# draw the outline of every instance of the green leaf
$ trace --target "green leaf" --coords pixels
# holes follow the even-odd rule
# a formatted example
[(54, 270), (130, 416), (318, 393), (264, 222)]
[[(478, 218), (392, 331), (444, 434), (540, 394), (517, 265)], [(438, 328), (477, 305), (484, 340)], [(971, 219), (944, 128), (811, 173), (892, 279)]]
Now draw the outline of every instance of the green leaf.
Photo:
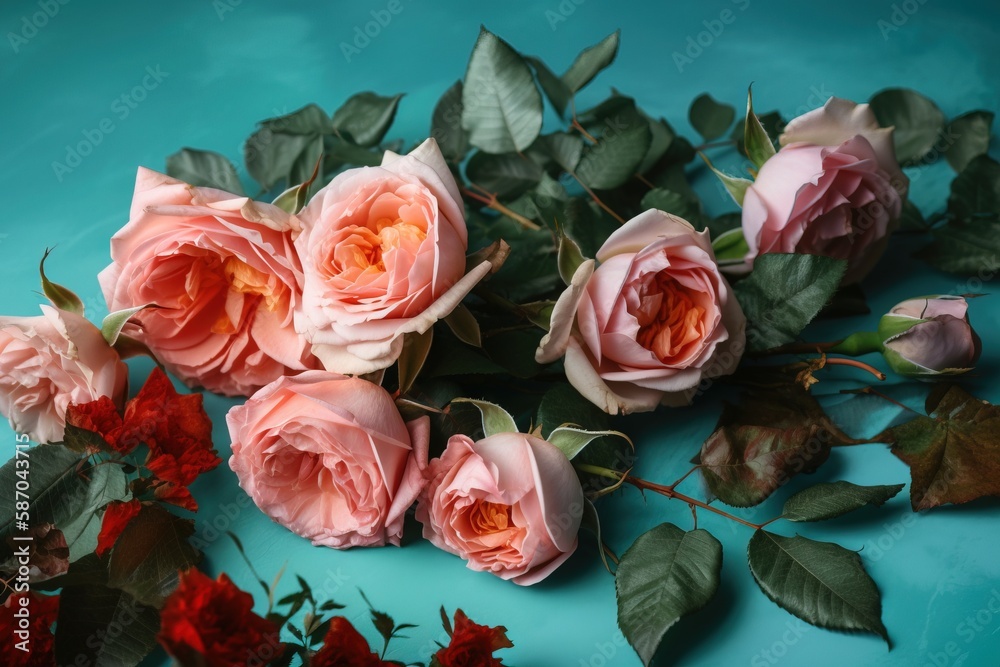
[(156, 635), (159, 630), (159, 614), (154, 608), (141, 604), (125, 591), (100, 585), (75, 585), (64, 588), (61, 592), (55, 639), (55, 660), (58, 665), (90, 665), (94, 667), (119, 667), (138, 664), (156, 647)]
[(606, 546), (603, 540), (600, 518), (595, 505), (589, 498), (584, 498), (584, 504), (583, 515), (581, 519), (581, 529), (586, 529), (593, 533), (596, 539), (599, 554), (604, 565), (607, 571), (613, 574), (614, 572), (610, 564), (605, 550)]
[(796, 474), (812, 472), (827, 460), (832, 445), (857, 443), (836, 427), (812, 395), (798, 386), (786, 385), (780, 388), (743, 395), (738, 406), (726, 403), (714, 432), (703, 442), (698, 459), (703, 477), (710, 492), (726, 504), (739, 507), (758, 505)]
[(30, 486), (29, 526), (52, 522), (59, 529), (76, 518), (83, 503), (88, 496), (89, 480), (77, 471), (83, 460), (81, 456), (58, 444), (47, 444), (19, 450), (20, 454), (7, 461), (0, 469), (0, 487), (9, 491), (0, 497), (0, 562), (5, 562), (11, 553), (11, 539), (17, 529), (15, 511), (17, 482), (29, 481)]
[(730, 195), (737, 204), (742, 208), (746, 190), (754, 183), (748, 179), (728, 175), (715, 168), (704, 153), (699, 153), (703, 160), (713, 173), (722, 183)]
[(583, 142), (580, 137), (563, 132), (557, 132), (552, 134), (540, 136), (536, 143), (542, 151), (559, 165), (563, 171), (570, 172), (575, 170), (580, 160), (583, 150)]
[(533, 68), (543, 91), (560, 117), (564, 116), (567, 107), (573, 96), (573, 92), (566, 85), (560, 77), (553, 73), (551, 69), (540, 59), (536, 57), (526, 57), (525, 59)]
[[(768, 138), (779, 137), (783, 131), (786, 123), (778, 111), (774, 111), (762, 113), (754, 113), (758, 122), (764, 130)], [(730, 139), (736, 142), (737, 151), (742, 155), (747, 156), (746, 145), (746, 116), (736, 123), (730, 135)]]
[(744, 147), (748, 157), (758, 169), (772, 156), (776, 153), (773, 142), (764, 128), (762, 122), (753, 111), (752, 96), (752, 87), (748, 88), (747, 108), (744, 131)]
[(577, 177), (591, 189), (613, 189), (623, 184), (636, 173), (646, 154), (652, 138), (649, 124), (636, 115), (625, 122), (609, 123), (605, 132), (596, 144), (585, 149), (576, 170)]
[(39, 271), (43, 293), (56, 308), (83, 316), (85, 313), (85, 308), (83, 302), (74, 292), (63, 286), (49, 281), (44, 270), (44, 263), (53, 249), (47, 248), (44, 253), (39, 265)]
[(541, 426), (543, 437), (547, 438), (556, 428), (568, 425), (574, 425), (581, 428), (594, 431), (608, 430), (609, 416), (579, 394), (575, 388), (568, 384), (561, 383), (555, 385), (544, 394), (539, 404), (536, 420), (536, 424)]
[(530, 69), (521, 56), (505, 42), (483, 27), (469, 61), (462, 93), (463, 112), (462, 127), (469, 132), (469, 143), (488, 153), (520, 152), (529, 147), (539, 134), (542, 124), (542, 101)]
[(880, 506), (900, 492), (904, 484), (868, 486), (860, 486), (844, 481), (837, 482), (817, 484), (795, 494), (786, 500), (782, 512), (782, 518), (792, 521), (821, 521), (834, 518), (868, 505)]
[(272, 203), (274, 205), (288, 213), (293, 214), (297, 214), (306, 204), (308, 200), (311, 187), (318, 177), (320, 173), (322, 165), (322, 160), (317, 160), (314, 166), (311, 176), (304, 182), (289, 188), (278, 196)]
[(583, 50), (576, 58), (567, 71), (562, 75), (561, 80), (571, 93), (575, 93), (592, 81), (595, 76), (612, 63), (617, 55), (619, 46), (620, 30), (617, 30), (596, 44)]
[(136, 314), (148, 308), (160, 308), (155, 304), (150, 303), (135, 307), (117, 311), (109, 314), (102, 320), (101, 331), (102, 335), (110, 346), (114, 346), (117, 342), (123, 328)]
[(723, 135), (733, 122), (735, 118), (735, 108), (729, 104), (721, 103), (706, 93), (697, 97), (691, 104), (688, 114), (689, 121), (693, 128), (702, 136), (705, 141), (711, 141)]
[(656, 209), (681, 217), (696, 226), (701, 222), (703, 216), (700, 199), (662, 188), (654, 188), (643, 196), (640, 206), (643, 210)]
[(322, 147), (325, 154), (324, 167), (327, 171), (338, 168), (344, 164), (360, 166), (380, 166), (385, 151), (379, 150), (372, 150), (361, 147), (341, 138), (334, 136), (325, 136), (322, 140)]
[(486, 437), (499, 433), (518, 433), (518, 428), (512, 416), (498, 405), (486, 401), (463, 398), (456, 398), (451, 403), (470, 403), (481, 411), (483, 431)]
[(528, 191), (538, 183), (543, 174), (542, 168), (530, 159), (518, 153), (492, 154), (478, 150), (466, 164), (466, 176), (469, 181), (495, 194), (502, 199), (513, 199)]
[(467, 132), (462, 127), (463, 104), (462, 103), (463, 85), (461, 81), (456, 81), (442, 96), (435, 107), (432, 117), (430, 136), (436, 140), (442, 153), (447, 161), (454, 164), (461, 162), (468, 151), (469, 144)]
[(960, 224), (983, 220), (996, 221), (1000, 220), (1000, 163), (988, 156), (982, 155), (972, 159), (963, 171), (957, 175), (952, 182), (950, 195), (948, 201), (948, 211), (954, 221)]
[(846, 268), (846, 261), (823, 256), (769, 253), (756, 257), (751, 275), (735, 285), (736, 295), (748, 320), (747, 339), (749, 350), (755, 352), (768, 350), (794, 341), (798, 335), (834, 295)]
[(235, 167), (229, 159), (219, 153), (188, 148), (184, 148), (168, 157), (166, 163), (166, 174), (192, 185), (214, 188), (240, 195), (245, 194)]
[(95, 466), (90, 472), (90, 482), (80, 500), (74, 507), (75, 516), (63, 521), (58, 527), (62, 530), (70, 551), (70, 561), (74, 562), (96, 550), (103, 514), (99, 510), (111, 502), (127, 500), (131, 495), (128, 489), (128, 479), (120, 466), (113, 464)]
[(749, 251), (749, 247), (741, 227), (737, 227), (729, 230), (715, 237), (712, 242), (713, 250), (715, 254), (717, 262), (721, 265), (742, 263), (746, 255)]
[(819, 627), (847, 631), (860, 631), (879, 635), (888, 643), (888, 634), (881, 620), (881, 602), (877, 587), (864, 569), (859, 555), (836, 544), (813, 541), (799, 536), (790, 538), (757, 529), (749, 542), (748, 559), (751, 572), (759, 587), (771, 600), (797, 617)]
[(482, 338), (479, 324), (475, 317), (465, 305), (460, 303), (449, 315), (445, 316), (444, 321), (456, 337), (463, 342), (474, 347), (481, 347), (482, 343)]
[(311, 136), (319, 134), (329, 134), (334, 130), (330, 119), (324, 110), (315, 104), (309, 104), (289, 114), (264, 120), (260, 122), (261, 127), (276, 133)]
[(578, 244), (566, 235), (561, 233), (559, 243), (557, 260), (560, 277), (566, 285), (570, 285), (573, 277), (579, 267), (586, 259), (583, 255)]
[(362, 147), (372, 147), (380, 142), (393, 122), (402, 94), (389, 97), (384, 97), (371, 92), (363, 92), (351, 96), (333, 115), (331, 123), (335, 132), (341, 136)]
[(702, 529), (686, 532), (672, 524), (664, 523), (641, 535), (623, 555), (619, 563), (615, 577), (618, 606), (618, 625), (645, 665), (649, 664), (667, 632), (679, 619), (703, 608), (715, 594), (719, 585), (722, 560), (722, 546), (714, 536)]
[(433, 327), (422, 333), (413, 332), (404, 334), (402, 350), (397, 363), (399, 386), (399, 393), (404, 394), (410, 390), (420, 373), (427, 359), (433, 339)]
[(128, 523), (115, 543), (108, 567), (108, 585), (126, 592), (140, 603), (159, 608), (167, 596), (177, 587), (179, 571), (195, 566), (200, 558), (200, 553), (188, 543), (188, 539), (194, 532), (193, 521), (180, 518), (164, 509), (159, 504), (143, 505), (138, 515)]
[(603, 437), (616, 437), (621, 438), (629, 442), (630, 446), (634, 446), (625, 434), (615, 430), (592, 431), (566, 426), (561, 426), (551, 431), (546, 439), (566, 455), (568, 459), (572, 460), (579, 454), (591, 443)]
[(891, 428), (879, 435), (879, 439), (892, 445), (892, 452), (909, 466), (911, 475), (910, 494), (912, 508), (917, 511), (928, 509), (948, 503), (959, 504), (987, 496), (1000, 496), (1000, 408), (973, 396), (960, 387), (943, 385), (927, 397), (926, 408), (929, 416), (919, 416), (908, 422)]
[(897, 159), (903, 165), (911, 165), (918, 162), (932, 151), (944, 128), (945, 116), (932, 100), (912, 90), (899, 88), (881, 90), (870, 99), (871, 109), (882, 127), (895, 126), (893, 137)]
[(248, 172), (267, 191), (279, 182), (300, 183), (308, 176), (308, 171), (300, 180), (293, 176), (301, 170), (300, 164), (308, 163), (310, 171), (323, 150), (323, 140), (321, 134), (293, 134), (276, 132), (266, 126), (249, 137), (244, 147), (244, 156)]
[(945, 156), (949, 163), (956, 172), (961, 172), (973, 158), (987, 153), (989, 147), (991, 135), (991, 126), (994, 119), (994, 112), (978, 110), (969, 112), (952, 120), (945, 129), (945, 137), (948, 142), (944, 152)]

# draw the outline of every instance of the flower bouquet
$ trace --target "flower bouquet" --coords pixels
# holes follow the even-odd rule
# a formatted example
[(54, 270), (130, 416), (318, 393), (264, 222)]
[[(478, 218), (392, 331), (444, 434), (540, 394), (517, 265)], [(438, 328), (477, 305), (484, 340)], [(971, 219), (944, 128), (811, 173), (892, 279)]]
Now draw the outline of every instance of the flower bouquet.
[[(110, 239), (110, 265), (97, 276), (110, 315), (91, 323), (77, 294), (50, 279), (41, 258), (42, 316), (0, 318), (0, 409), (19, 436), (16, 455), (0, 471), (12, 494), (3, 500), (4, 624), (21, 642), (4, 647), (5, 664), (137, 664), (159, 644), (182, 665), (382, 665), (389, 643), (408, 628), (366, 602), (383, 645), (375, 651), (334, 602), (299, 576), (295, 592), (280, 598), (247, 558), (268, 610), (262, 615), (224, 572), (214, 579), (198, 570), (203, 551), (189, 518), (199, 505), (189, 486), (224, 462), (234, 472), (249, 504), (313, 545), (341, 549), (405, 545), (405, 524), (473, 569), (526, 587), (543, 581), (574, 555), (599, 559), (615, 582), (619, 628), (644, 665), (649, 664), (674, 623), (706, 606), (719, 589), (723, 545), (697, 521), (706, 511), (748, 528), (748, 574), (771, 601), (808, 624), (891, 639), (878, 589), (855, 550), (771, 527), (774, 522), (820, 522), (890, 500), (904, 484), (860, 485), (845, 479), (806, 486), (788, 497), (780, 513), (761, 522), (739, 514), (826, 462), (833, 448), (882, 443), (911, 468), (911, 507), (918, 512), (998, 494), (997, 409), (954, 383), (976, 366), (982, 346), (968, 316), (974, 289), (909, 298), (838, 341), (809, 341), (812, 320), (869, 313), (859, 284), (902, 234), (926, 237), (918, 254), (936, 268), (986, 280), (997, 271), (1000, 165), (987, 155), (993, 113), (975, 110), (947, 122), (932, 101), (909, 89), (884, 89), (862, 105), (836, 97), (793, 120), (757, 111), (748, 92), (745, 115), (705, 94), (692, 102), (688, 117), (702, 140), (690, 141), (619, 92), (587, 110), (576, 110), (576, 94), (616, 59), (618, 32), (585, 49), (561, 76), (484, 28), (475, 43), (464, 78), (445, 91), (431, 118), (428, 138), (411, 146), (386, 139), (402, 97), (362, 91), (330, 114), (316, 104), (262, 122), (245, 143), (243, 160), (260, 191), (249, 197), (229, 156), (185, 147), (166, 159), (166, 174), (140, 166), (127, 222)], [(897, 403), (875, 387), (887, 371), (926, 387), (926, 409), (878, 433), (852, 436), (828, 414), (818, 388), (830, 372), (849, 373), (857, 394)], [(619, 550), (602, 539), (603, 498), (631, 492), (629, 486), (691, 508), (689, 522), (662, 522)], [(441, 609), (444, 636), (414, 658), (442, 666), (503, 664), (493, 654), (518, 638)], [(679, 420), (710, 392), (727, 398), (714, 431), (701, 444), (632, 440), (633, 414), (656, 411), (659, 421)], [(946, 208), (925, 218), (907, 198), (912, 184), (903, 167), (942, 157), (957, 171)], [(220, 457), (200, 393), (178, 393), (167, 373), (189, 387), (241, 399), (226, 417), (228, 461)], [(669, 480), (644, 479), (632, 471), (636, 459), (659, 457), (663, 447), (688, 447), (692, 465)], [(702, 162), (733, 201), (733, 212), (709, 218), (688, 179)], [(146, 355), (157, 363), (141, 390), (130, 396), (124, 359)], [(740, 155), (739, 172), (716, 167), (708, 156)], [(545, 103), (563, 124), (543, 133)], [(700, 477), (702, 489), (677, 488)]]

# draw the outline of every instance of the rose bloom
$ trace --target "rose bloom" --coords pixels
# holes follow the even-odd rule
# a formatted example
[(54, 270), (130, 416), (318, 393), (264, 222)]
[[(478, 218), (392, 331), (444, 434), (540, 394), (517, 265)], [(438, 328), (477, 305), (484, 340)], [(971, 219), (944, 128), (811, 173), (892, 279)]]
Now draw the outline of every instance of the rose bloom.
[(565, 355), (565, 371), (570, 383), (586, 398), (610, 414), (649, 411), (661, 403), (671, 405), (688, 404), (702, 380), (728, 374), (736, 368), (745, 345), (745, 317), (727, 281), (720, 275), (707, 231), (699, 233), (685, 220), (658, 210), (649, 210), (630, 220), (611, 235), (597, 253), (597, 269), (591, 259), (581, 265), (573, 277), (571, 286), (559, 297), (552, 314), (549, 333), (542, 340), (535, 359), (545, 364)]
[(434, 139), (429, 139), (405, 157), (386, 151), (381, 167), (348, 169), (317, 193), (299, 215), (303, 233), (294, 241), (302, 259), (305, 276), (302, 311), (296, 314), (296, 329), (304, 334), (329, 371), (363, 375), (389, 366), (399, 357), (406, 332), (423, 333), (439, 319), (449, 314), (472, 288), (490, 271), (490, 264), (484, 261), (465, 276), (467, 233), (462, 200), (455, 181)]
[(502, 667), (503, 662), (492, 654), (499, 649), (513, 647), (513, 643), (507, 638), (505, 626), (490, 627), (477, 624), (469, 619), (462, 610), (457, 609), (454, 618), (454, 629), (448, 645), (436, 652), (435, 657), (440, 667)]
[(452, 435), (442, 456), (431, 461), (424, 473), (428, 483), (420, 498), (415, 517), (423, 524), (423, 536), (436, 546), (466, 560), (469, 569), (488, 572), (521, 585), (534, 584), (548, 576), (576, 550), (583, 507), (583, 493), (577, 476), (567, 457), (552, 444), (536, 436), (517, 433), (498, 433), (476, 442), (463, 435)]
[(971, 326), (967, 315), (968, 303), (962, 296), (940, 296), (910, 299), (896, 305), (880, 320), (879, 331), (884, 341), (884, 356), (895, 372), (912, 377), (930, 377), (963, 373), (973, 369), (981, 354), (981, 340)]
[(136, 335), (169, 370), (189, 385), (228, 395), (249, 395), (275, 378), (319, 365), (293, 327), (293, 312), (298, 303), (303, 274), (291, 241), (296, 220), (278, 207), (215, 189), (196, 187), (147, 169), (138, 170), (129, 222), (111, 240), (112, 264), (98, 275), (110, 311), (154, 303), (161, 308), (144, 310), (136, 316), (142, 325)]
[(127, 386), (128, 370), (116, 351), (105, 341), (99, 329), (82, 316), (42, 304), (42, 317), (0, 317), (0, 412), (9, 419), (12, 429), (40, 443), (61, 441), (64, 432), (66, 412), (70, 403), (87, 403), (105, 395), (121, 406)]
[(387, 662), (380, 659), (377, 653), (373, 652), (365, 639), (344, 616), (337, 616), (332, 619), (320, 650), (313, 655), (309, 662), (311, 667), (393, 667), (394, 663)]
[(747, 188), (743, 203), (742, 225), (749, 249), (744, 270), (748, 269), (757, 255), (767, 253), (793, 253), (822, 255), (847, 260), (848, 265), (843, 284), (857, 283), (868, 273), (883, 253), (894, 225), (900, 216), (909, 181), (899, 168), (892, 142), (893, 128), (880, 128), (869, 106), (831, 97), (825, 106), (792, 120), (780, 138), (782, 149), (761, 167), (753, 184)]
[(294, 377), (284, 377), (268, 385), (243, 404), (232, 409), (226, 417), (233, 445), (230, 466), (236, 473), (241, 486), (263, 512), (277, 522), (318, 545), (337, 547), (399, 545), (405, 514), (422, 487), (421, 469), (427, 464), (430, 422), (426, 416), (405, 424), (387, 391), (371, 382), (320, 371), (309, 371)]
[(168, 654), (184, 665), (203, 665), (207, 667), (245, 667), (249, 664), (265, 664), (281, 655), (284, 647), (279, 640), (279, 627), (254, 613), (252, 596), (236, 587), (226, 574), (220, 574), (216, 581), (196, 569), (191, 569), (181, 573), (179, 586), (167, 599), (161, 612), (161, 626), (157, 638)]
[[(60, 599), (57, 595), (39, 595), (31, 592), (25, 593), (18, 592), (10, 595), (0, 607), (0, 636), (5, 637), (0, 647), (0, 663), (6, 667), (54, 667), (56, 663), (52, 627), (57, 618)], [(28, 630), (30, 651), (21, 651), (16, 645), (21, 640), (15, 632), (26, 629), (20, 625), (20, 619), (14, 616), (16, 612), (26, 608), (30, 613)]]

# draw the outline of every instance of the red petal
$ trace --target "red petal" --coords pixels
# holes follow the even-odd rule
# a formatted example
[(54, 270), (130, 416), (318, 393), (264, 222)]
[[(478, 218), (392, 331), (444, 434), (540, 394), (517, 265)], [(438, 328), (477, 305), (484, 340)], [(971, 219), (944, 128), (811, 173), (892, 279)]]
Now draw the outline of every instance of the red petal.
[(141, 508), (141, 503), (134, 499), (126, 502), (116, 501), (109, 504), (106, 509), (102, 521), (101, 530), (98, 537), (98, 543), (95, 553), (102, 558), (106, 553), (110, 551), (126, 526), (139, 512)]
[(96, 400), (81, 404), (70, 404), (67, 409), (66, 422), (71, 425), (99, 434), (114, 449), (124, 454), (130, 452), (135, 445), (120, 450), (120, 437), (123, 423), (122, 418), (110, 397), (103, 396)]

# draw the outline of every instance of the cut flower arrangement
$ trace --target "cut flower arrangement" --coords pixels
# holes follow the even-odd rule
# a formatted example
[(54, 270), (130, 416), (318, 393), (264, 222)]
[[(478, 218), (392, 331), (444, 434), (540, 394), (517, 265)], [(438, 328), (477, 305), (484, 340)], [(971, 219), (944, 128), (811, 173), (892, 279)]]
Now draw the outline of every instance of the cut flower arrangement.
[[(3, 624), (16, 634), (22, 608), (33, 609), (31, 650), (7, 647), (3, 664), (138, 664), (158, 643), (181, 665), (383, 665), (389, 641), (408, 627), (371, 608), (382, 653), (300, 577), (298, 591), (279, 600), (260, 576), (266, 615), (224, 573), (214, 580), (196, 569), (201, 557), (189, 515), (199, 507), (189, 485), (221, 463), (199, 394), (177, 394), (166, 372), (193, 388), (246, 399), (226, 416), (232, 454), (227, 463), (260, 512), (313, 544), (338, 549), (401, 545), (405, 521), (418, 522), (424, 538), (478, 570), (524, 586), (538, 584), (581, 548), (602, 561), (616, 583), (619, 628), (646, 665), (675, 622), (705, 606), (718, 589), (723, 545), (696, 521), (702, 511), (721, 515), (749, 529), (748, 572), (772, 602), (814, 626), (890, 637), (877, 588), (855, 550), (770, 528), (773, 522), (821, 522), (893, 498), (904, 484), (817, 483), (789, 496), (779, 516), (756, 524), (727, 509), (759, 505), (792, 477), (818, 469), (835, 447), (882, 443), (911, 468), (910, 499), (915, 512), (998, 494), (1000, 410), (953, 384), (979, 360), (981, 343), (968, 318), (971, 294), (915, 295), (842, 341), (809, 342), (802, 332), (814, 318), (868, 313), (859, 284), (901, 233), (928, 237), (920, 255), (941, 271), (994, 276), (999, 267), (1000, 165), (987, 155), (993, 113), (975, 110), (947, 122), (934, 103), (913, 91), (888, 88), (863, 105), (838, 98), (787, 122), (775, 113), (758, 114), (748, 94), (746, 116), (704, 94), (691, 104), (688, 118), (705, 143), (696, 146), (618, 91), (593, 108), (577, 112), (574, 95), (616, 59), (618, 33), (584, 50), (562, 76), (482, 29), (463, 78), (444, 93), (431, 118), (430, 138), (410, 148), (385, 140), (402, 98), (363, 91), (330, 115), (315, 104), (263, 122), (245, 144), (245, 165), (261, 191), (248, 198), (228, 157), (187, 147), (167, 158), (166, 174), (140, 167), (127, 223), (111, 239), (111, 264), (97, 276), (111, 314), (98, 326), (86, 320), (80, 298), (42, 273), (42, 316), (0, 318), (0, 409), (27, 445), (0, 470), (6, 488), (31, 485), (31, 501), (2, 501)], [(893, 400), (870, 386), (890, 373), (927, 384), (926, 412), (864, 439), (848, 435), (828, 416), (813, 389), (836, 368), (857, 376), (857, 392)], [(653, 411), (670, 421), (709, 391), (732, 392), (715, 428), (676, 480), (646, 480), (631, 473), (635, 457), (657, 457), (656, 447), (632, 444), (627, 414)], [(691, 507), (692, 525), (661, 523), (619, 554), (600, 538), (601, 499), (632, 486)], [(450, 643), (417, 657), (434, 665), (500, 665), (493, 652), (511, 644), (504, 631), (441, 611)], [(945, 209), (926, 218), (908, 201), (910, 182), (902, 167), (924, 161), (945, 132), (951, 139), (943, 155), (957, 171)], [(741, 210), (710, 219), (687, 178), (703, 160)], [(158, 366), (130, 399), (124, 358), (149, 354)], [(724, 174), (705, 155), (725, 148), (745, 157), (745, 174)], [(544, 99), (567, 126), (542, 134)], [(690, 475), (704, 480), (702, 493), (677, 490)]]

